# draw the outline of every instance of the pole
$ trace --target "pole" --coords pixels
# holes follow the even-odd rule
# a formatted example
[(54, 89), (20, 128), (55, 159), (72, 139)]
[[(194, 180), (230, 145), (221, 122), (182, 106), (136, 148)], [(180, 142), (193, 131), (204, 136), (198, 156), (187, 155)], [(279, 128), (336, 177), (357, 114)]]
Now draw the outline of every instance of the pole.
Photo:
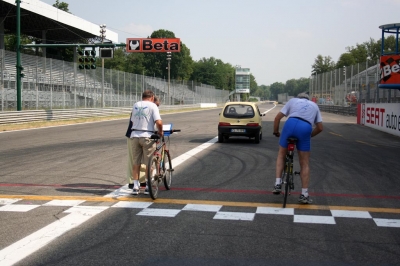
[(167, 52), (168, 69), (168, 105), (171, 105), (170, 87), (170, 66), (171, 56), (171, 52)]
[(168, 105), (171, 105), (170, 88), (170, 60), (168, 60)]
[(17, 29), (16, 35), (17, 41), (16, 39), (17, 45), (17, 62), (16, 66), (17, 78), (17, 111), (21, 111), (22, 110), (21, 91), (21, 81), (22, 75), (21, 77), (21, 72), (23, 69), (21, 65), (20, 36), (20, 0), (16, 0), (17, 8), (17, 12), (16, 17), (17, 19), (16, 24), (16, 31)]

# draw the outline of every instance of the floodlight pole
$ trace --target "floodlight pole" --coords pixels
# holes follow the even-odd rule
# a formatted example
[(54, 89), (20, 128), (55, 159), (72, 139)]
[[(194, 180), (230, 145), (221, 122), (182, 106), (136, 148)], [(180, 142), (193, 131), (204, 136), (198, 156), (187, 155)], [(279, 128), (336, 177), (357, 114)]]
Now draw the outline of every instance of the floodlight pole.
[(20, 37), (20, 0), (16, 0), (17, 9), (16, 12), (16, 20), (17, 18), (16, 25), (16, 37), (17, 59), (16, 69), (17, 77), (17, 81), (16, 79), (17, 85), (17, 111), (21, 111), (22, 110), (21, 91), (21, 80), (22, 76), (21, 73), (23, 69), (21, 64)]

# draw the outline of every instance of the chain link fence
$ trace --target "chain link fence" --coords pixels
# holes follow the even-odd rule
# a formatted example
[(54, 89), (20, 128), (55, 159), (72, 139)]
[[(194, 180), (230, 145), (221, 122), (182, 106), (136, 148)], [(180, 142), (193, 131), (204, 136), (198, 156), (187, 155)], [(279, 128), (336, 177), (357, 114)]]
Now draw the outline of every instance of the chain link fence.
[(354, 106), (358, 103), (379, 103), (377, 102), (387, 103), (400, 102), (400, 91), (395, 89), (379, 89), (380, 71), (379, 62), (371, 61), (367, 61), (367, 62), (354, 65), (315, 75), (310, 78), (309, 92), (311, 97), (320, 105)]
[[(217, 89), (213, 86), (197, 83), (193, 81), (186, 81), (170, 80), (168, 85), (168, 80), (114, 70), (98, 68), (94, 69), (77, 69), (77, 63), (58, 60), (25, 54), (21, 54), (21, 58), (24, 76), (21, 83), (21, 97), (23, 110), (53, 109), (123, 107), (131, 107), (133, 103), (141, 99), (142, 92), (147, 89), (153, 90), (160, 99), (162, 104), (179, 105), (183, 104), (214, 103), (222, 103), (229, 99), (229, 91)], [(11, 111), (16, 110), (17, 104), (16, 70), (16, 53), (0, 49), (0, 111)]]

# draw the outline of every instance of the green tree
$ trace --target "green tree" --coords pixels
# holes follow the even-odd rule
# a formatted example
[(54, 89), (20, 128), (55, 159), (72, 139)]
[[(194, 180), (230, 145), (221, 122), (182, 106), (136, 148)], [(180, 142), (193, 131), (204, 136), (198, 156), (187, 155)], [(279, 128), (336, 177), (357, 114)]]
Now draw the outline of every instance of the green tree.
[(278, 98), (278, 94), (280, 94), (284, 92), (284, 89), (285, 85), (283, 83), (279, 82), (274, 82), (270, 87), (271, 96), (270, 99), (275, 100), (279, 99)]
[(318, 55), (314, 62), (314, 63), (312, 66), (312, 73), (313, 75), (322, 73), (330, 71), (334, 69), (335, 68), (335, 64), (330, 56), (327, 56), (323, 57), (322, 55)]
[(235, 70), (231, 64), (225, 63), (222, 60), (213, 57), (209, 58), (203, 58), (193, 63), (193, 72), (191, 76), (191, 79), (199, 83), (202, 83), (214, 86), (219, 89), (223, 89), (232, 90), (234, 89), (234, 82)]
[(60, 4), (59, 0), (56, 0), (56, 3), (52, 5), (54, 6), (52, 7), (55, 7), (66, 12), (70, 13), (69, 10), (69, 4), (64, 2), (61, 2)]
[[(339, 58), (338, 63), (337, 61), (336, 67), (337, 69), (342, 68), (345, 66), (350, 66), (356, 64), (356, 59), (355, 61), (354, 57), (352, 53), (343, 53)], [(364, 63), (366, 61), (365, 59)]]
[[(171, 53), (170, 70), (170, 75), (171, 79), (182, 80), (188, 80), (193, 70), (192, 67), (193, 61), (190, 54), (190, 50), (181, 42), (181, 49), (180, 53), (174, 52)], [(144, 58), (143, 64), (145, 68), (148, 75), (157, 77), (162, 78), (168, 78), (168, 68), (167, 53), (145, 53)], [(167, 30), (162, 29), (155, 31), (151, 34), (150, 38), (175, 38), (175, 34)]]

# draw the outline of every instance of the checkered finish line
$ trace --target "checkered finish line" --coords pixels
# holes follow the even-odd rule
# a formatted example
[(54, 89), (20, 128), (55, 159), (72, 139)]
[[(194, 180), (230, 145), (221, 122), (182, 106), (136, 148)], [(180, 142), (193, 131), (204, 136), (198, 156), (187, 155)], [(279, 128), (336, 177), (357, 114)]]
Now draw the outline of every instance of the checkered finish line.
[(55, 206), (72, 207), (63, 212), (68, 213), (78, 212), (93, 213), (103, 211), (109, 208), (123, 208), (142, 209), (135, 215), (142, 216), (165, 217), (175, 217), (181, 212), (189, 211), (200, 212), (210, 212), (215, 213), (213, 219), (222, 220), (253, 221), (256, 215), (286, 215), (293, 216), (293, 223), (323, 224), (328, 224), (332, 225), (336, 224), (335, 218), (345, 218), (372, 219), (378, 227), (395, 227), (400, 228), (400, 219), (391, 219), (373, 218), (369, 211), (330, 210), (331, 216), (305, 215), (297, 215), (294, 208), (256, 207), (256, 212), (235, 212), (221, 211), (222, 205), (200, 204), (186, 204), (183, 208), (179, 209), (151, 208), (152, 202), (142, 202), (120, 201), (110, 206), (85, 206), (79, 205), (85, 202), (84, 200), (52, 200), (41, 205), (35, 204), (17, 204), (21, 199), (14, 199), (0, 198), (0, 212), (27, 212), (41, 206)]

